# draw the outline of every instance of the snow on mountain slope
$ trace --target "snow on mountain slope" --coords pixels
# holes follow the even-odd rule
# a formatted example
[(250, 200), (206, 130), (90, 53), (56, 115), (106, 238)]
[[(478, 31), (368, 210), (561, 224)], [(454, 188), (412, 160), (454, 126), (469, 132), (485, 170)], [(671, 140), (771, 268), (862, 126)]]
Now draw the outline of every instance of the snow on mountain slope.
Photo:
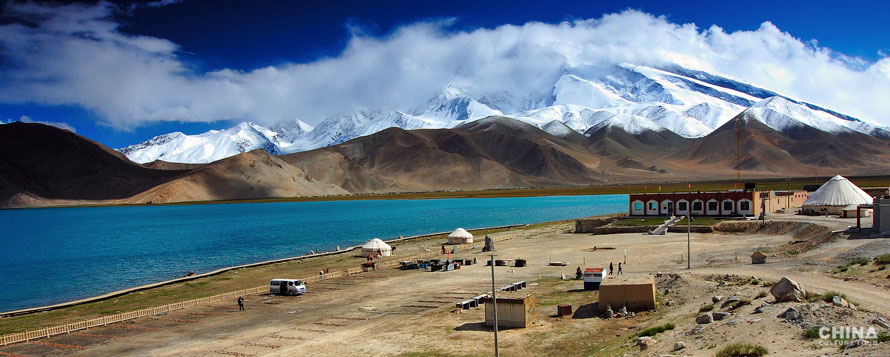
[(890, 137), (888, 129), (810, 104), (792, 99), (742, 81), (724, 76), (675, 66), (656, 68), (630, 64), (611, 65), (567, 67), (547, 88), (531, 88), (519, 97), (490, 85), (473, 87), (470, 81), (458, 77), (438, 94), (423, 104), (414, 107), (379, 109), (353, 109), (324, 119), (315, 128), (295, 119), (267, 128), (251, 123), (243, 123), (229, 129), (189, 136), (181, 133), (166, 134), (119, 150), (134, 161), (143, 163), (159, 159), (167, 161), (195, 163), (212, 161), (257, 148), (263, 148), (273, 154), (303, 151), (337, 144), (391, 127), (406, 129), (451, 128), (488, 116), (508, 116), (558, 135), (568, 128), (579, 133), (606, 126), (618, 126), (633, 134), (649, 130), (667, 130), (686, 138), (704, 137), (743, 111), (781, 132), (804, 124), (833, 134), (850, 130), (881, 137)]
[(428, 118), (440, 122), (462, 121), (472, 118), (480, 118), (495, 115), (503, 115), (501, 111), (489, 107), (466, 94), (464, 89), (457, 85), (453, 84), (449, 84), (440, 95), (430, 100), (425, 108), (417, 108), (414, 115), (419, 117)]
[(603, 84), (583, 79), (571, 74), (564, 74), (556, 83), (554, 90), (555, 105), (564, 104), (572, 104), (590, 108), (601, 108), (614, 107), (632, 104), (632, 102), (609, 90)]
[(577, 134), (575, 130), (569, 127), (561, 121), (557, 120), (554, 120), (549, 123), (545, 124), (541, 129), (550, 134), (555, 136), (564, 138), (569, 136), (574, 133)]
[(644, 117), (635, 115), (628, 113), (619, 113), (589, 128), (585, 133), (586, 136), (590, 136), (593, 133), (605, 127), (616, 127), (624, 129), (627, 132), (631, 134), (636, 135), (648, 130), (657, 131), (666, 130), (664, 127)]
[(864, 122), (846, 120), (820, 110), (813, 110), (800, 103), (796, 103), (781, 97), (771, 97), (756, 103), (747, 109), (746, 112), (773, 129), (781, 132), (805, 125), (813, 127), (819, 130), (836, 134), (851, 131), (858, 131), (868, 135), (873, 133), (876, 127)]
[(117, 150), (135, 162), (145, 163), (157, 160), (186, 163), (206, 163), (256, 149), (263, 149), (272, 154), (282, 154), (281, 150), (273, 142), (276, 133), (268, 129), (253, 123), (242, 123), (231, 128), (219, 131), (213, 130), (197, 135), (186, 135), (179, 132), (161, 135), (139, 144), (130, 146)]

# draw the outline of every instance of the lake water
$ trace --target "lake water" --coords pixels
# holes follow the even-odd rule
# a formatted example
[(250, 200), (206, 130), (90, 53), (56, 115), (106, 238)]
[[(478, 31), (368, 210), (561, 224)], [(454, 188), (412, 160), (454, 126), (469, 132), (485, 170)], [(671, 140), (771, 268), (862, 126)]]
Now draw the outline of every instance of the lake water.
[(571, 196), (413, 200), (375, 200), (122, 207), (101, 207), (0, 210), (0, 311), (9, 311), (79, 299), (136, 286), (180, 277), (189, 271), (201, 273), (224, 267), (305, 254), (310, 250), (323, 251), (360, 244), (371, 238), (393, 239), (399, 235), (407, 236), (446, 231), (461, 227), (469, 229), (514, 224), (535, 223), (627, 211), (628, 195), (598, 195), (594, 196)]

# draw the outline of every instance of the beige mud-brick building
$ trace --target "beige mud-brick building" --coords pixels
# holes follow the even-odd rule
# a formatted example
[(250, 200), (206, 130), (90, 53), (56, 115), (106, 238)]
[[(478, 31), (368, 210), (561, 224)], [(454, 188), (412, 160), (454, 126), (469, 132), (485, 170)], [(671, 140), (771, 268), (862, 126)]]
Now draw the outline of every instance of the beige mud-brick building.
[(612, 277), (603, 281), (600, 286), (598, 309), (600, 312), (605, 311), (607, 306), (611, 306), (612, 310), (616, 311), (625, 305), (629, 311), (637, 311), (650, 310), (655, 308), (655, 301), (656, 297), (654, 277), (647, 275), (628, 275)]

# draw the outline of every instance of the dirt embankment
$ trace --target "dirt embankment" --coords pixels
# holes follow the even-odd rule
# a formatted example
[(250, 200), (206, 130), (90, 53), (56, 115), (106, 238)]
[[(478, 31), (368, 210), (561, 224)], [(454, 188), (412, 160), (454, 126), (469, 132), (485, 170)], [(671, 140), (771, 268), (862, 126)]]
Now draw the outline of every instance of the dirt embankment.
[(713, 227), (714, 231), (725, 234), (764, 235), (778, 235), (789, 236), (793, 239), (787, 243), (781, 254), (798, 254), (815, 248), (821, 244), (828, 242), (832, 238), (833, 234), (830, 228), (817, 224), (806, 222), (778, 221), (771, 221), (764, 223), (757, 221), (745, 221), (743, 222), (734, 221), (730, 222), (721, 222)]

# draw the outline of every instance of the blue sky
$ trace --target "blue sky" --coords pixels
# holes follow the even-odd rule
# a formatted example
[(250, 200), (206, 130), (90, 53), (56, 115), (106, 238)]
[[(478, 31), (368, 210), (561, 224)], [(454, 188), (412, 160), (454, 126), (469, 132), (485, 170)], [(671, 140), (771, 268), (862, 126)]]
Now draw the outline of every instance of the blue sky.
[[(265, 123), (295, 117), (313, 124), (345, 106), (372, 107), (420, 100), (437, 88), (414, 88), (422, 83), (434, 83), (441, 78), (388, 67), (389, 57), (402, 58), (404, 53), (431, 41), (461, 49), (487, 41), (512, 41), (517, 28), (540, 39), (577, 37), (579, 44), (592, 39), (584, 31), (607, 32), (607, 23), (645, 34), (654, 30), (680, 40), (669, 52), (695, 56), (699, 47), (682, 47), (682, 43), (706, 40), (709, 52), (727, 51), (731, 61), (702, 58), (702, 65), (729, 74), (766, 87), (889, 126), (890, 109), (883, 106), (852, 103), (844, 108), (846, 87), (872, 89), (879, 94), (890, 87), (890, 62), (883, 53), (890, 53), (890, 24), (885, 20), (890, 8), (887, 2), (787, 1), (718, 2), (714, 1), (588, 1), (566, 2), (515, 1), (453, 1), (432, 3), (413, 1), (278, 1), (260, 2), (226, 1), (202, 2), (185, 0), (125, 5), (108, 3), (56, 6), (33, 3), (7, 4), (0, 19), (0, 82), (0, 121), (25, 120), (66, 123), (78, 133), (112, 147), (126, 146), (166, 132), (181, 131), (190, 134), (227, 127), (235, 122), (250, 120)], [(418, 83), (402, 83), (406, 92), (418, 92), (418, 98), (382, 97), (371, 88), (345, 88), (336, 82), (379, 82), (382, 78), (349, 71), (351, 67), (380, 64), (380, 76), (412, 76)], [(798, 79), (807, 71), (854, 79), (833, 82), (837, 88), (813, 88), (812, 82)], [(762, 61), (781, 70), (768, 77), (745, 71), (740, 62)], [(758, 43), (780, 43), (757, 58), (743, 58)], [(431, 72), (455, 68), (443, 59), (421, 64)], [(793, 80), (776, 79), (778, 73), (791, 73)], [(567, 30), (558, 26), (564, 20), (574, 25)], [(635, 57), (645, 61), (659, 61), (641, 54)], [(528, 26), (528, 22), (541, 22), (552, 26)], [(633, 46), (638, 37), (627, 38)], [(692, 31), (683, 24), (694, 24)]]

